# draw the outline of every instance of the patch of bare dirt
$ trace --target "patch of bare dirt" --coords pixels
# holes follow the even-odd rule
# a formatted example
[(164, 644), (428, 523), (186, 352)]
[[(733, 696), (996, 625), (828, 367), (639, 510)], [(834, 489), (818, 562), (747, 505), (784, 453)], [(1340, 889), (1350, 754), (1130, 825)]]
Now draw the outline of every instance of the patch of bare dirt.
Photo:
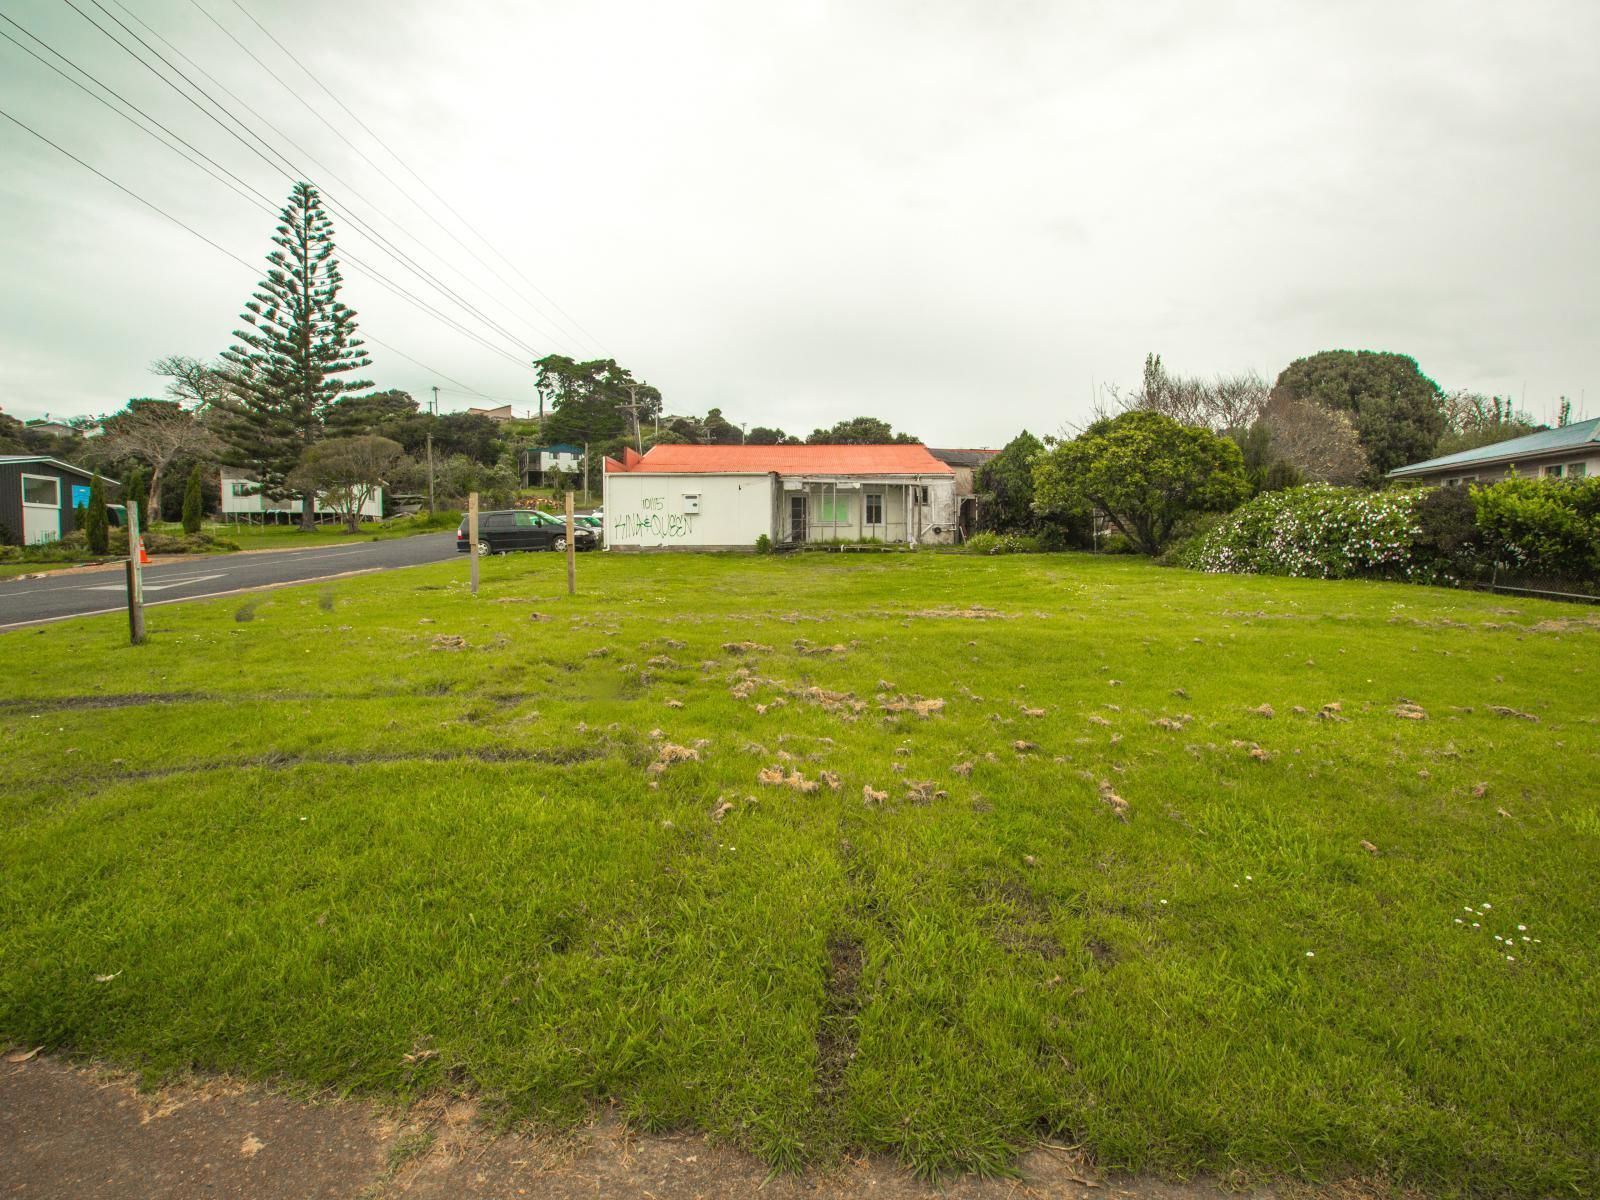
[[(350, 1101), (302, 1102), (228, 1079), (199, 1079), (142, 1094), (132, 1076), (69, 1065), (43, 1055), (21, 1064), (0, 1064), (0, 1192), (36, 1200), (301, 1200), (312, 1197), (345, 1200), (562, 1200), (649, 1196), (661, 1200), (733, 1200), (757, 1195), (774, 1200), (842, 1200), (866, 1195), (888, 1200), (1227, 1200), (1425, 1200), (1423, 1193), (1377, 1180), (1345, 1180), (1315, 1187), (1292, 1184), (1249, 1189), (1246, 1177), (1182, 1183), (1101, 1175), (1080, 1148), (1043, 1140), (1017, 1160), (1015, 1178), (920, 1180), (885, 1156), (846, 1154), (836, 1168), (807, 1174), (774, 1176), (760, 1160), (697, 1133), (642, 1135), (605, 1110), (578, 1130), (493, 1132), (470, 1096), (434, 1096), (403, 1110)], [(863, 965), (861, 946), (844, 934), (828, 945), (825, 1019), (818, 1031), (819, 1093), (843, 1081), (854, 1047), (854, 1012), (859, 1008)]]

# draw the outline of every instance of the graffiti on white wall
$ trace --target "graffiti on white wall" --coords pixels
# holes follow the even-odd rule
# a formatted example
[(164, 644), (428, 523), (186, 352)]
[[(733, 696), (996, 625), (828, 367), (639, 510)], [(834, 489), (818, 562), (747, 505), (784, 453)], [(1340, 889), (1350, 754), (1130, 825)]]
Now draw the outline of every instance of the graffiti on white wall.
[(691, 536), (697, 514), (665, 512), (665, 497), (646, 497), (640, 500), (639, 511), (608, 515), (612, 523), (611, 541), (627, 541), (648, 538), (679, 539)]

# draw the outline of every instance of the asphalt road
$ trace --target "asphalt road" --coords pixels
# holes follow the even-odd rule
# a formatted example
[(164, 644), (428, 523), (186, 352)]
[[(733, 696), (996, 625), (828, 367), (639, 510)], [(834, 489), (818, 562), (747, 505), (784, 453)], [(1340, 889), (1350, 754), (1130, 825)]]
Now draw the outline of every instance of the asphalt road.
[[(144, 601), (149, 606), (274, 585), (307, 581), (358, 571), (384, 570), (451, 560), (457, 556), (454, 532), (300, 550), (210, 556), (146, 566), (143, 572)], [(125, 610), (125, 570), (120, 564), (106, 569), (47, 573), (40, 579), (0, 580), (0, 631), (13, 626)]]

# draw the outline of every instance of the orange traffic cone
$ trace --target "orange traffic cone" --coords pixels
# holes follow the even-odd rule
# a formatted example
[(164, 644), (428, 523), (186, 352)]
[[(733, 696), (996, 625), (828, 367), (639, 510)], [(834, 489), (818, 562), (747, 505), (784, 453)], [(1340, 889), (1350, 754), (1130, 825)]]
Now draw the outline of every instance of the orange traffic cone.
[(139, 561), (140, 565), (148, 565), (151, 561), (146, 550), (142, 535), (137, 541)]

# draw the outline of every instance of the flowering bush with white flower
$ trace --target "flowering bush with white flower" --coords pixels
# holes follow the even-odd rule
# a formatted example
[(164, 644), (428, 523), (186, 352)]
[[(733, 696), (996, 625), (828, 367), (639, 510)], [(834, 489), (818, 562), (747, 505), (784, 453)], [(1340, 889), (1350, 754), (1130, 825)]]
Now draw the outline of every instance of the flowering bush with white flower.
[(1412, 551), (1414, 540), (1421, 531), (1415, 510), (1423, 493), (1415, 490), (1376, 492), (1318, 484), (1261, 494), (1226, 517), (1187, 550), (1184, 564), (1208, 572), (1256, 573), (1323, 578), (1372, 577), (1433, 581), (1434, 567), (1417, 563)]

